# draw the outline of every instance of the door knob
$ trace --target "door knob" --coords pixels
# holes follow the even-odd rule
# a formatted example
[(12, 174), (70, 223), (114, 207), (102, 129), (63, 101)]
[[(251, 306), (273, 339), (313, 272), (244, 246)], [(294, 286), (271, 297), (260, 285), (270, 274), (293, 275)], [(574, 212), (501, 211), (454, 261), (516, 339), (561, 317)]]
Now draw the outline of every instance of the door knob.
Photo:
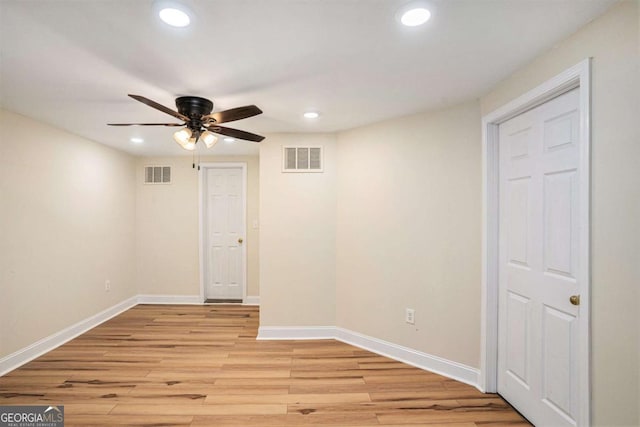
[(571, 304), (576, 306), (580, 305), (580, 295), (572, 295), (569, 299)]
[(238, 238), (238, 243), (241, 244), (243, 243), (243, 239), (241, 238), (242, 237)]

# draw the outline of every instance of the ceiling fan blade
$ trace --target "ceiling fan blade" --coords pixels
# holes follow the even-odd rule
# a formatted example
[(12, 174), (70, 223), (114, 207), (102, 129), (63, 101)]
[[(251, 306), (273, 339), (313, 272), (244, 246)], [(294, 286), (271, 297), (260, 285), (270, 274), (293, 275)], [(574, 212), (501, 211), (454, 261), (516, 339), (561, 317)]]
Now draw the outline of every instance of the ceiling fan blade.
[(185, 124), (171, 123), (109, 123), (106, 125), (115, 126), (185, 126)]
[(239, 107), (223, 111), (212, 113), (203, 117), (203, 120), (211, 119), (218, 123), (222, 123), (234, 121), (251, 117), (261, 114), (262, 112), (257, 106), (253, 105), (249, 105), (247, 106)]
[(206, 129), (212, 132), (231, 137), (245, 140), (249, 141), (258, 142), (262, 141), (266, 137), (244, 131), (236, 129), (218, 126), (211, 126)]
[(128, 94), (128, 96), (151, 107), (177, 118), (186, 122), (189, 121), (189, 118), (178, 112), (162, 105), (154, 101), (139, 95)]

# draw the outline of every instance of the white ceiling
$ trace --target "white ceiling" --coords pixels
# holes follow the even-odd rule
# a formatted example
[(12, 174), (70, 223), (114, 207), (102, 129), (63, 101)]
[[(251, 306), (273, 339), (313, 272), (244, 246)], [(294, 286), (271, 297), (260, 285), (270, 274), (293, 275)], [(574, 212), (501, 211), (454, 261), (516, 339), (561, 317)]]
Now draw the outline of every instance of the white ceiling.
[[(401, 27), (394, 16), (406, 0), (181, 0), (195, 15), (191, 26), (185, 29), (169, 28), (155, 17), (153, 0), (0, 0), (0, 100), (2, 107), (51, 124), (87, 138), (138, 155), (188, 155), (170, 137), (176, 128), (108, 127), (106, 122), (173, 122), (173, 118), (125, 96), (129, 93), (139, 94), (175, 109), (174, 98), (180, 95), (196, 95), (214, 100), (215, 111), (256, 103), (265, 114), (228, 125), (255, 133), (339, 131), (394, 117), (447, 106), (480, 96), (501, 80), (610, 7), (616, 0), (431, 0), (432, 18), (425, 26), (415, 28)], [(232, 144), (218, 143), (210, 154), (258, 154), (257, 144), (238, 141)], [(302, 118), (302, 113), (309, 108), (320, 110), (322, 116), (314, 122)], [(146, 142), (137, 146), (128, 140), (133, 136), (142, 136)]]

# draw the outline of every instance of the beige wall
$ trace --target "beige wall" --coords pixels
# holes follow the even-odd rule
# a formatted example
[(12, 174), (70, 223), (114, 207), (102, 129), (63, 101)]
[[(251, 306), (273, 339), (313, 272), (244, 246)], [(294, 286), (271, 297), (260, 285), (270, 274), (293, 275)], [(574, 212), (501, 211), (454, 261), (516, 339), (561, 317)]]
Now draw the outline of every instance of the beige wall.
[[(135, 209), (134, 158), (125, 154), (14, 113), (0, 109), (0, 358), (98, 313), (136, 294), (134, 233)], [(105, 282), (111, 280), (111, 292), (105, 292)]]
[[(261, 224), (260, 248), (261, 326), (326, 326), (335, 324), (335, 261), (336, 187), (336, 149), (335, 136), (327, 134), (278, 134), (269, 136), (260, 146), (260, 202)], [(322, 145), (324, 149), (324, 173), (282, 173), (282, 145)]]
[[(192, 157), (171, 157), (167, 158), (138, 158), (136, 165), (137, 211), (136, 216), (136, 276), (140, 295), (179, 295), (194, 296), (200, 294), (199, 249), (199, 184), (198, 173), (192, 166)], [(252, 222), (259, 219), (259, 162), (257, 156), (209, 156), (200, 158), (202, 163), (213, 162), (242, 162), (247, 164), (247, 233), (245, 242), (247, 246), (247, 296), (260, 296), (259, 275), (259, 229), (253, 229)], [(144, 185), (144, 167), (148, 165), (172, 165), (172, 183), (168, 185)]]
[[(478, 103), (474, 101), (443, 111), (416, 115), (361, 128), (340, 134), (338, 142), (337, 253), (337, 325), (341, 327), (475, 367), (479, 366), (481, 175), (479, 126), (480, 118)], [(405, 324), (405, 308), (415, 309), (415, 325)]]
[(637, 165), (640, 160), (640, 103), (639, 32), (638, 1), (624, 1), (501, 83), (481, 100), (482, 113), (487, 114), (508, 101), (522, 94), (587, 57), (592, 57), (592, 310), (593, 422), (597, 425), (640, 425), (639, 403), (640, 359), (639, 344), (640, 312), (638, 308), (640, 283), (640, 173)]

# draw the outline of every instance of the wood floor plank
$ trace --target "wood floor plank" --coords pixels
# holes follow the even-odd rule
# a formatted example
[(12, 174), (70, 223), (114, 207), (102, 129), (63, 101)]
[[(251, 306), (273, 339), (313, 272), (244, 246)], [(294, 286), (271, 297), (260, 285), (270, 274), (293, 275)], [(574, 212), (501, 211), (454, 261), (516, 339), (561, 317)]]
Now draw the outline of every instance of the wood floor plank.
[[(454, 422), (438, 423), (434, 423), (424, 424), (430, 427), (478, 427), (477, 423), (469, 422), (460, 422), (462, 423)], [(409, 424), (384, 424), (384, 427), (405, 427)], [(503, 424), (503, 427), (507, 427), (507, 424)], [(412, 425), (415, 426), (415, 424)], [(377, 424), (380, 425), (382, 424)]]
[(386, 413), (394, 413), (398, 411), (413, 411), (456, 407), (458, 405), (457, 401), (453, 400), (433, 401), (435, 400), (421, 400), (423, 401), (401, 402), (359, 402), (355, 403), (345, 402), (338, 404), (333, 403), (327, 404), (322, 403), (318, 404), (312, 404), (300, 403), (288, 405), (288, 412), (293, 413), (310, 414), (308, 413), (321, 414), (361, 412), (375, 413), (378, 415)]
[(442, 392), (447, 390), (441, 384), (437, 383), (389, 383), (367, 384), (363, 381), (360, 383), (334, 384), (336, 383), (323, 384), (319, 382), (303, 384), (295, 384), (290, 387), (290, 393), (316, 393), (333, 392), (337, 393), (350, 391), (357, 392), (380, 393), (383, 392), (409, 392), (413, 391), (417, 393), (421, 393)]
[(168, 427), (191, 427), (194, 416), (176, 415), (164, 415), (154, 416), (149, 414), (141, 415), (116, 415), (112, 414), (106, 415), (100, 415), (74, 414), (74, 416), (65, 418), (65, 427), (109, 426), (140, 426), (155, 427), (159, 426)]
[(459, 422), (468, 422), (472, 420), (476, 423), (486, 421), (496, 422), (497, 421), (503, 421), (509, 423), (521, 423), (525, 420), (513, 410), (498, 410), (488, 411), (480, 409), (476, 410), (456, 410), (449, 407), (444, 408), (426, 409), (422, 409), (409, 412), (405, 411), (399, 411), (379, 414), (377, 417), (381, 425), (390, 424), (410, 424), (428, 425), (434, 423)]
[(259, 387), (265, 385), (269, 386), (278, 385), (299, 386), (316, 385), (321, 384), (325, 385), (344, 384), (364, 384), (364, 380), (361, 378), (336, 378), (328, 377), (326, 378), (265, 378), (261, 379), (249, 378), (221, 378), (216, 381), (216, 385), (253, 385)]
[(415, 370), (404, 369), (402, 370), (396, 370), (386, 369), (388, 370), (376, 369), (372, 370), (359, 368), (353, 369), (326, 369), (329, 367), (325, 365), (324, 369), (314, 370), (305, 370), (291, 369), (291, 376), (295, 378), (305, 378), (338, 377), (347, 377), (370, 378), (374, 378), (369, 382), (374, 382), (378, 377), (390, 378), (388, 377), (395, 378), (399, 376), (409, 376), (413, 377), (416, 375)]
[(413, 375), (409, 375), (405, 373), (401, 375), (395, 374), (387, 375), (375, 373), (366, 373), (362, 376), (367, 384), (394, 383), (427, 383), (431, 382), (440, 383), (442, 382), (442, 377), (434, 374), (416, 369), (413, 373)]
[(107, 403), (67, 403), (64, 405), (65, 413), (65, 422), (67, 418), (73, 419), (76, 414), (91, 415), (104, 415), (109, 414), (112, 409), (114, 408), (115, 404)]
[(0, 378), (0, 405), (27, 404), (65, 405), (66, 426), (102, 425), (107, 426), (265, 426), (331, 426), (336, 427), (375, 426), (488, 427), (529, 425), (524, 419), (496, 394), (482, 394), (473, 387), (334, 340), (286, 341), (256, 341), (259, 322), (259, 307), (223, 305), (184, 306), (176, 305), (138, 305), (14, 371)]
[(430, 399), (439, 400), (462, 399), (490, 399), (498, 396), (494, 394), (486, 394), (481, 392), (474, 388), (462, 391), (454, 391), (448, 390), (441, 385), (437, 389), (431, 390), (422, 389), (418, 390), (410, 390), (392, 391), (388, 390), (380, 392), (371, 392), (370, 394), (372, 401), (411, 401), (417, 399)]
[[(234, 386), (230, 387), (211, 384), (204, 384), (198, 383), (186, 382), (169, 386), (165, 384), (142, 385), (131, 390), (129, 394), (133, 396), (142, 395), (160, 395), (174, 392), (206, 394), (208, 396), (215, 396), (226, 395), (230, 396), (239, 395), (256, 395), (258, 392), (255, 386)], [(274, 387), (260, 387), (259, 394), (263, 396), (270, 395), (285, 395), (289, 393), (289, 386), (276, 386)]]
[(131, 415), (182, 415), (186, 414), (195, 415), (233, 415), (238, 414), (247, 415), (262, 415), (287, 414), (287, 404), (239, 404), (205, 405), (201, 404), (181, 405), (149, 404), (118, 404), (111, 410), (110, 414)]
[(194, 417), (192, 427), (237, 427), (241, 426), (264, 427), (303, 427), (307, 426), (322, 427), (336, 426), (343, 427), (379, 426), (378, 421), (374, 414), (356, 414), (311, 414), (307, 415), (297, 414), (292, 414), (272, 416), (268, 415), (264, 416), (234, 416)]
[(370, 402), (370, 398), (368, 393), (340, 393), (318, 394), (291, 394), (288, 393), (279, 395), (264, 395), (260, 394), (248, 395), (233, 395), (217, 396), (213, 395), (209, 396), (205, 399), (205, 404), (245, 404), (254, 402), (269, 403), (280, 403), (304, 405), (315, 404), (342, 403), (353, 403)]

